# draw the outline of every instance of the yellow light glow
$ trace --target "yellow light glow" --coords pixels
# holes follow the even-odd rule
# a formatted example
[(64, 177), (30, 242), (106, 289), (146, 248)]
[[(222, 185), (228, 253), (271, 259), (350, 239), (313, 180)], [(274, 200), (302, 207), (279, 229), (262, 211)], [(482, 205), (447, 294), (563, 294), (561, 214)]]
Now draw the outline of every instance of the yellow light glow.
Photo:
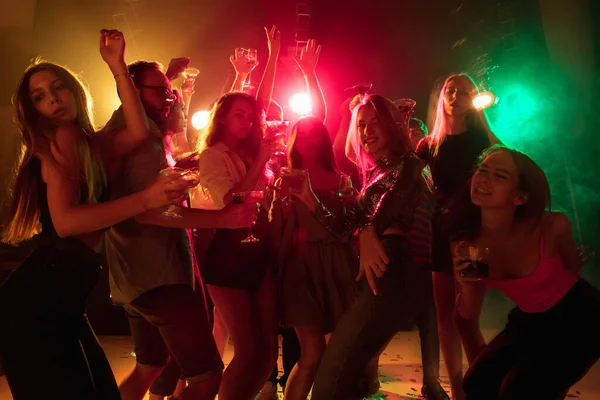
[(483, 92), (479, 94), (473, 99), (473, 106), (478, 110), (484, 109), (489, 107), (495, 104), (496, 98), (494, 94), (490, 92)]
[(197, 130), (198, 130), (202, 129), (206, 127), (209, 121), (209, 118), (210, 112), (205, 110), (201, 110), (203, 111), (198, 111), (193, 114), (192, 117), (191, 122), (193, 127)]

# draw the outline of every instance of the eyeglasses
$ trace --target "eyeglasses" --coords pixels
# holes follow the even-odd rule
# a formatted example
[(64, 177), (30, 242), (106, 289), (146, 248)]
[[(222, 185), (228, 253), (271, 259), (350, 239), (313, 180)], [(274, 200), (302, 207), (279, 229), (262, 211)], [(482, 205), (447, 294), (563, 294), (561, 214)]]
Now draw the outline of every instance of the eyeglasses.
[(173, 101), (176, 99), (176, 95), (173, 92), (171, 88), (163, 86), (143, 85), (139, 85), (136, 87), (141, 88), (152, 89), (160, 96), (165, 96), (167, 100)]

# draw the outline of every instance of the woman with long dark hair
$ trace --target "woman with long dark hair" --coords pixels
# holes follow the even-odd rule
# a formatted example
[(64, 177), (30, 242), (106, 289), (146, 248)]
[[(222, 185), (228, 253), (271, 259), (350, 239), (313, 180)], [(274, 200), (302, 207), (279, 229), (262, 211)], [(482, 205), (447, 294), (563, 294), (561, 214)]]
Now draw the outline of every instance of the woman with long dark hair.
[[(163, 177), (141, 192), (111, 202), (102, 202), (107, 196), (104, 177), (103, 157), (92, 122), (89, 98), (85, 87), (72, 72), (54, 63), (39, 61), (28, 67), (18, 85), (13, 100), (22, 137), (23, 151), (13, 189), (11, 220), (3, 227), (2, 242), (15, 245), (28, 240), (34, 240), (34, 250), (0, 288), (0, 318), (4, 327), (0, 330), (0, 356), (14, 400), (54, 397), (65, 399), (120, 399), (119, 392), (107, 360), (85, 316), (85, 300), (97, 282), (101, 258), (95, 250), (103, 233), (98, 231), (150, 209), (183, 199), (187, 182), (169, 183), (172, 178)], [(149, 134), (144, 112), (124, 60), (125, 42), (121, 32), (102, 30), (99, 50), (115, 78), (126, 118), (135, 139)]]
[[(202, 271), (202, 276), (219, 316), (229, 332), (234, 349), (234, 358), (225, 370), (219, 392), (219, 398), (224, 400), (254, 397), (268, 378), (277, 359), (278, 330), (275, 289), (270, 269), (270, 247), (268, 241), (267, 203), (263, 201), (257, 224), (252, 231), (261, 242), (249, 243), (240, 243), (248, 234), (248, 229), (217, 229), (207, 251)], [(220, 97), (214, 105), (204, 136), (200, 142), (199, 157), (200, 187), (192, 195), (192, 206), (197, 208), (220, 209), (232, 202), (234, 192), (265, 191), (270, 178), (266, 164), (275, 153), (284, 150), (276, 136), (263, 139), (262, 111), (254, 97), (243, 93), (229, 93)]]
[(424, 304), (426, 297), (431, 295), (431, 274), (423, 267), (430, 262), (430, 211), (432, 203), (431, 191), (423, 173), (423, 164), (412, 151), (408, 131), (408, 121), (398, 125), (392, 114), (398, 110), (390, 100), (377, 95), (370, 95), (353, 110), (350, 134), (353, 138), (357, 164), (363, 181), (362, 190), (356, 202), (347, 206), (347, 213), (338, 215), (332, 214), (312, 191), (308, 175), (301, 190), (295, 193), (307, 206), (324, 226), (339, 235), (350, 234), (359, 228), (360, 253), (359, 278), (366, 278), (367, 283), (357, 299), (344, 314), (335, 329), (321, 362), (313, 389), (312, 399), (354, 399), (364, 397), (359, 392), (362, 375), (367, 365), (400, 328), (414, 320)]
[[(341, 316), (356, 295), (354, 281), (357, 271), (354, 252), (350, 243), (350, 236), (335, 236), (317, 220), (302, 201), (292, 202), (288, 199), (291, 179), (299, 179), (284, 173), (277, 185), (276, 197), (271, 210), (271, 218), (276, 255), (279, 270), (278, 277), (282, 327), (294, 327), (300, 343), (300, 358), (292, 371), (285, 387), (285, 399), (290, 400), (305, 400), (310, 391), (326, 346), (326, 335), (332, 332)], [(341, 176), (336, 167), (329, 133), (321, 121), (314, 117), (305, 117), (298, 121), (292, 130), (288, 146), (288, 171), (292, 174), (302, 169), (312, 177), (311, 184), (315, 193), (331, 212), (339, 214), (344, 212), (344, 201), (339, 192)]]
[[(463, 381), (463, 386), (467, 400), (522, 399), (563, 399), (570, 387), (578, 381), (600, 357), (599, 326), (594, 317), (600, 314), (600, 292), (578, 275), (587, 260), (582, 259), (575, 246), (570, 222), (564, 214), (550, 211), (550, 189), (544, 172), (526, 154), (500, 146), (495, 146), (483, 153), (477, 170), (471, 180), (469, 189), (452, 203), (444, 221), (452, 235), (454, 270), (459, 286), (456, 307), (462, 318), (477, 321), (482, 306), (485, 289), (489, 287), (500, 290), (516, 304), (516, 308), (510, 313), (507, 326), (483, 349), (473, 362)], [(486, 274), (472, 275), (474, 266), (471, 259), (483, 262), (489, 267)]]
[(444, 360), (449, 377), (453, 400), (464, 400), (464, 395), (459, 387), (462, 377), (462, 342), (468, 360), (470, 363), (485, 344), (479, 326), (479, 320), (463, 321), (454, 309), (456, 293), (455, 288), (456, 284), (452, 274), (452, 263), (448, 238), (442, 233), (439, 216), (447, 201), (470, 177), (477, 159), (483, 150), (498, 141), (490, 128), (484, 112), (473, 107), (472, 100), (477, 93), (476, 85), (467, 74), (457, 74), (447, 78), (438, 97), (434, 125), (430, 135), (421, 140), (416, 150), (417, 155), (427, 163), (431, 171), (437, 203), (433, 223), (433, 289), (437, 311), (439, 339)]

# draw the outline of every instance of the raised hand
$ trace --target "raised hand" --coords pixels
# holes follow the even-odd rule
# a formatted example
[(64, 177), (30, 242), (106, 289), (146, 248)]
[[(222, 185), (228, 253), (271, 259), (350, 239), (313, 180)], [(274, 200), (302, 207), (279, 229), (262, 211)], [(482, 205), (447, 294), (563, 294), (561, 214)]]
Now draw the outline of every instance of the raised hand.
[(315, 72), (314, 71), (318, 62), (321, 51), (321, 45), (316, 46), (316, 40), (312, 39), (309, 39), (305, 47), (301, 49), (301, 53), (299, 57), (294, 56), (294, 59), (300, 69), (305, 73)]
[(191, 58), (187, 57), (182, 57), (178, 58), (174, 58), (170, 61), (169, 65), (165, 74), (169, 80), (173, 80), (178, 78), (185, 70), (189, 66)]
[(249, 59), (243, 50), (238, 50), (236, 54), (230, 56), (230, 60), (237, 74), (245, 75), (250, 74), (253, 70), (258, 64), (258, 61), (254, 61)]
[(258, 156), (257, 161), (261, 163), (265, 163), (272, 157), (278, 153), (285, 151), (286, 147), (281, 140), (285, 137), (285, 133), (277, 133), (273, 135), (263, 138), (261, 144)]
[(280, 35), (280, 31), (277, 30), (274, 24), (269, 31), (266, 26), (264, 28), (267, 38), (269, 51), (271, 55), (277, 55), (280, 53), (281, 45)]
[(100, 32), (100, 52), (103, 59), (111, 68), (117, 66), (125, 64), (124, 58), (126, 43), (122, 31), (102, 29)]

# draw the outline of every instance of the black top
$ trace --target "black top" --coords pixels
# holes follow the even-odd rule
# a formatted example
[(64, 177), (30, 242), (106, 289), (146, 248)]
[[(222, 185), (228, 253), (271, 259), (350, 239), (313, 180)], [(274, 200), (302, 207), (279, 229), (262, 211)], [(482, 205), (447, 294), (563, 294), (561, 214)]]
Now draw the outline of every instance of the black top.
[[(38, 205), (40, 212), (39, 221), (41, 225), (41, 235), (46, 236), (58, 237), (52, 221), (47, 198), (47, 186), (42, 177), (41, 168), (41, 161), (35, 157), (34, 165), (33, 167), (38, 179)], [(80, 182), (80, 199), (86, 199), (88, 192), (87, 182)], [(109, 201), (109, 191), (105, 188), (98, 199), (98, 203)], [(97, 231), (100, 232), (110, 229), (110, 226)]]
[(451, 196), (463, 185), (469, 180), (473, 173), (478, 158), (481, 154), (483, 150), (490, 146), (490, 142), (486, 132), (479, 130), (471, 129), (460, 134), (452, 135), (447, 135), (439, 148), (438, 154), (434, 157), (433, 152), (434, 148), (430, 148), (430, 137), (423, 138), (419, 143), (416, 150), (417, 155), (427, 163), (430, 167), (436, 194), (439, 200), (446, 199)]

